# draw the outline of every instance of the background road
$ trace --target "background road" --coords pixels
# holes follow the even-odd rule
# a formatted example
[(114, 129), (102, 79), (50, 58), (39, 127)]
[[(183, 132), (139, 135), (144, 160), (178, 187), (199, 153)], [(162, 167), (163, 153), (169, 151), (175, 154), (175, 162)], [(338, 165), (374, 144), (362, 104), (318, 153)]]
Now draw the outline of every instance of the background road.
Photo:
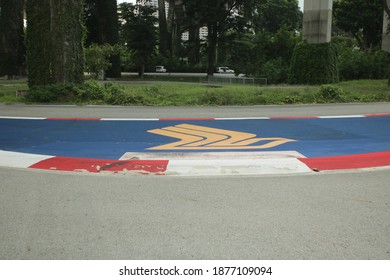
[[(132, 176), (101, 174), (97, 175), (0, 168), (0, 259), (385, 259), (390, 260), (390, 169), (382, 169), (360, 172), (320, 173), (296, 176), (218, 177), (188, 177)], [(122, 117), (133, 118), (156, 117), (250, 117), (280, 115), (343, 115), (390, 112), (388, 103), (375, 104), (282, 106), (227, 107), (199, 108), (109, 107), (0, 106), (0, 116), (86, 117)]]
[(386, 113), (390, 113), (390, 103), (357, 103), (353, 104), (332, 104), (310, 105), (258, 106), (234, 106), (212, 107), (157, 107), (127, 106), (86, 106), (26, 105), (8, 105), (0, 104), (0, 115), (3, 116), (67, 118), (77, 117), (82, 118), (178, 118), (206, 118), (217, 117), (221, 118), (234, 117), (253, 117), (276, 116), (287, 116), (346, 115), (365, 114)]

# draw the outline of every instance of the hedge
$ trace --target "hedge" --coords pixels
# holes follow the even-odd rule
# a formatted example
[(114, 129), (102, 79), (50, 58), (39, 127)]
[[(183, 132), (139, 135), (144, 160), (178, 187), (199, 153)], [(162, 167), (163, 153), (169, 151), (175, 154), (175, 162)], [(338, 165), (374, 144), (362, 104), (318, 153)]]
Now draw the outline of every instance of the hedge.
[(290, 66), (289, 79), (289, 83), (294, 84), (328, 84), (337, 83), (339, 79), (337, 47), (331, 43), (317, 44), (308, 44), (305, 42), (297, 44), (294, 50), (292, 60)]

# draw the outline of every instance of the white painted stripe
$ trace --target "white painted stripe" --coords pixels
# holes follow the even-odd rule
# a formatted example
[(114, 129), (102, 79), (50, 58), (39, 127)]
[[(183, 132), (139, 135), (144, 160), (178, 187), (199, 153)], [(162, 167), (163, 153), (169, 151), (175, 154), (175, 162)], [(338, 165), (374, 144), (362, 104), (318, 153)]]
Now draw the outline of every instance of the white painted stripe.
[(44, 120), (47, 118), (37, 117), (22, 117), (6, 116), (0, 116), (0, 119), (19, 119), (34, 120)]
[(239, 117), (235, 118), (213, 118), (216, 120), (255, 120), (270, 119), (270, 117)]
[(27, 106), (36, 107), (77, 107), (80, 105), (70, 104), (31, 104), (33, 105), (29, 105)]
[(12, 152), (0, 150), (0, 166), (8, 167), (27, 168), (34, 164), (46, 159), (53, 158), (53, 156), (42, 155), (36, 154), (21, 153), (17, 152)]
[(363, 118), (367, 116), (361, 115), (345, 115), (343, 116), (319, 116), (318, 118), (324, 119), (339, 118)]
[[(161, 119), (159, 118), (100, 118), (101, 121), (158, 121)], [(283, 116), (278, 116), (276, 117), (244, 117), (222, 118), (214, 118), (212, 119), (220, 121), (227, 120), (267, 120), (275, 118), (283, 118)], [(7, 116), (0, 116), (0, 119), (11, 119), (40, 120), (44, 120), (53, 118), (55, 119), (58, 117), (29, 117)], [(369, 117), (371, 116), (361, 115), (336, 115), (334, 116), (314, 116), (314, 117), (322, 119), (341, 118), (360, 118)], [(296, 119), (306, 119), (303, 115), (301, 118), (297, 115)], [(179, 122), (180, 118), (176, 120), (178, 120)], [(172, 119), (173, 121), (177, 119), (173, 119)], [(292, 118), (291, 115), (290, 118)], [(198, 119), (201, 120), (203, 119)]]
[(229, 175), (264, 175), (287, 174), (308, 173), (312, 172), (308, 167), (297, 159), (292, 158), (290, 159), (276, 159), (254, 160), (209, 160), (205, 161), (199, 160), (170, 160), (165, 174), (169, 176), (216, 176), (220, 175), (224, 176)]
[(159, 119), (157, 118), (150, 118), (152, 119), (148, 118), (149, 119), (143, 118), (102, 118), (99, 120), (104, 121), (159, 121)]

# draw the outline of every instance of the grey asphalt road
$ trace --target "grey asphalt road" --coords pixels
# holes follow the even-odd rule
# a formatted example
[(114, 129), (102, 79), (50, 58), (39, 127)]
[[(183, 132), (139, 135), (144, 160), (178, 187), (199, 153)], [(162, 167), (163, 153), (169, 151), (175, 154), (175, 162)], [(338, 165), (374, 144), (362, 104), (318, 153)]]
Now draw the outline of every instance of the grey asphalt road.
[[(144, 74), (146, 75), (159, 76), (177, 76), (181, 77), (185, 76), (192, 77), (207, 77), (207, 73), (183, 73), (167, 72), (163, 73), (157, 72), (148, 72)], [(236, 76), (235, 74), (227, 73), (214, 73), (215, 78), (216, 77), (229, 78), (235, 78)], [(138, 74), (139, 73), (131, 72), (122, 72), (122, 77), (129, 76), (137, 76)]]
[(0, 237), (0, 259), (7, 259), (385, 259), (390, 260), (390, 170), (379, 171), (307, 175), (303, 176), (206, 178), (184, 178), (141, 176), (69, 174), (29, 170), (16, 170), (1, 168)]
[[(0, 259), (364, 259), (390, 259), (390, 169), (375, 169), (367, 171), (317, 173), (308, 175), (291, 176), (215, 177), (174, 177), (67, 173), (6, 168), (0, 168)], [(390, 112), (388, 103), (373, 104), (330, 105), (229, 107), (200, 108), (108, 107), (14, 106), (0, 105), (0, 116), (94, 117), (239, 117), (281, 115), (341, 115)]]
[(351, 104), (332, 104), (310, 105), (259, 106), (235, 106), (213, 107), (163, 107), (121, 106), (95, 106), (31, 105), (10, 105), (0, 104), (0, 116), (40, 117), (62, 117), (67, 118), (72, 117), (89, 118), (87, 117), (124, 118), (176, 118), (180, 117), (185, 118), (236, 117), (253, 117), (276, 116), (305, 116), (328, 115), (346, 115), (384, 113), (390, 112), (390, 103), (355, 103)]

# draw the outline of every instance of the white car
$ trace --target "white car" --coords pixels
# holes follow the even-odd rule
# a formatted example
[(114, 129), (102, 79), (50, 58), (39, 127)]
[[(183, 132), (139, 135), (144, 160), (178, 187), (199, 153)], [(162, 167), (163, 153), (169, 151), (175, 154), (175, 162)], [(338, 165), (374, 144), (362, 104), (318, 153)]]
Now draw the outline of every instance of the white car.
[(164, 66), (156, 66), (156, 67), (155, 71), (160, 73), (164, 73), (168, 71), (167, 70)]
[(217, 69), (217, 73), (229, 73), (234, 74), (234, 70), (233, 70), (228, 67), (218, 67)]

